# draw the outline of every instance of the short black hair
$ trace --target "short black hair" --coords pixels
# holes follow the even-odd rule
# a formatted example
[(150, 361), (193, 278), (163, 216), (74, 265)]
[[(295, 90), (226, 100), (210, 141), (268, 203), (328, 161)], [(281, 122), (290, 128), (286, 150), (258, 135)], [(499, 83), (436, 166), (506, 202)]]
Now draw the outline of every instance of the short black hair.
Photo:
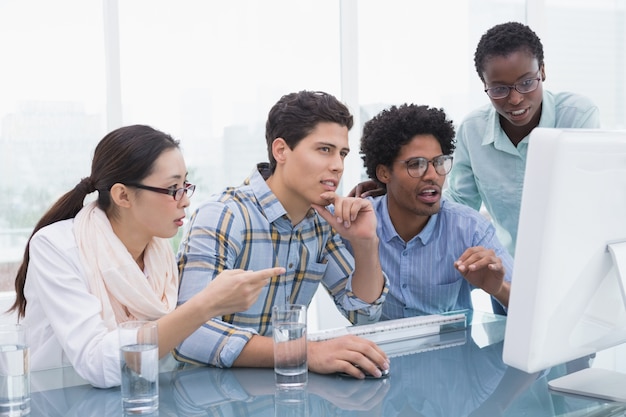
[(405, 104), (394, 106), (384, 110), (364, 124), (363, 133), (360, 145), (360, 152), (369, 178), (384, 186), (378, 180), (376, 173), (377, 165), (391, 167), (402, 147), (412, 141), (416, 135), (432, 135), (437, 139), (441, 146), (443, 154), (451, 155), (455, 148), (455, 130), (452, 120), (448, 120), (443, 109), (433, 108), (425, 105)]
[(353, 117), (346, 106), (332, 95), (321, 91), (302, 91), (283, 95), (269, 112), (266, 124), (266, 141), (271, 174), (275, 171), (276, 161), (272, 152), (272, 143), (277, 138), (283, 138), (290, 149), (294, 149), (297, 144), (314, 130), (319, 123), (326, 122), (336, 123), (350, 130), (353, 125)]
[(498, 56), (507, 56), (517, 51), (524, 50), (536, 58), (540, 69), (544, 64), (544, 59), (543, 46), (540, 39), (535, 32), (525, 25), (518, 22), (508, 22), (494, 26), (482, 35), (475, 52), (474, 57), (475, 68), (481, 80), (484, 82), (483, 73), (486, 60), (491, 57)]

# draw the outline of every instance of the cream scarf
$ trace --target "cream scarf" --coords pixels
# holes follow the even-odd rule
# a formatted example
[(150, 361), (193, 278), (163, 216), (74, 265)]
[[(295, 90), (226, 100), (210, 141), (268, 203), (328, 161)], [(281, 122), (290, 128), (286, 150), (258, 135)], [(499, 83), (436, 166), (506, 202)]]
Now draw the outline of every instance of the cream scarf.
[(178, 273), (174, 257), (169, 242), (165, 239), (153, 238), (144, 251), (145, 275), (126, 248), (114, 232), (105, 213), (93, 202), (84, 207), (75, 217), (74, 232), (83, 266), (87, 275), (90, 292), (101, 300), (102, 308), (101, 315), (108, 329), (113, 330), (118, 323), (130, 320), (155, 320), (170, 312), (176, 307), (178, 284)]

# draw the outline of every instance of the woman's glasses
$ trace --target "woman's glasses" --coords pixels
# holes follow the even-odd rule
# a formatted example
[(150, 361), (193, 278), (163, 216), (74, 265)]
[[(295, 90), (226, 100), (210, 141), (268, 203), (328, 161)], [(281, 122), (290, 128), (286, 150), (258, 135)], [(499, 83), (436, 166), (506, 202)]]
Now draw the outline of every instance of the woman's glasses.
[(188, 198), (192, 196), (195, 190), (196, 186), (192, 184), (185, 182), (183, 188), (174, 189), (170, 188), (161, 188), (149, 186), (137, 183), (128, 183), (124, 185), (160, 193), (170, 195), (177, 201), (181, 200), (184, 194), (186, 193)]
[(505, 98), (509, 96), (511, 90), (514, 89), (518, 92), (522, 94), (526, 94), (536, 90), (541, 80), (538, 70), (537, 76), (533, 78), (529, 78), (522, 81), (513, 85), (499, 85), (488, 88), (483, 90), (488, 94), (490, 98), (495, 99), (501, 99)]

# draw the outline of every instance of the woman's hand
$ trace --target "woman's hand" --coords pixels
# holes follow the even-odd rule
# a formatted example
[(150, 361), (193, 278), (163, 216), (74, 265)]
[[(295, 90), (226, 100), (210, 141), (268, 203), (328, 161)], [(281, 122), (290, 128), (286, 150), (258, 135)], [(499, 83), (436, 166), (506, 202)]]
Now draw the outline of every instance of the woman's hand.
[(256, 271), (250, 271), (239, 269), (229, 270), (225, 270), (215, 277), (204, 290), (200, 293), (202, 297), (206, 297), (209, 305), (214, 306), (210, 317), (221, 316), (247, 310), (257, 299), (263, 287), (269, 284), (271, 277), (285, 273), (284, 267), (275, 267)]

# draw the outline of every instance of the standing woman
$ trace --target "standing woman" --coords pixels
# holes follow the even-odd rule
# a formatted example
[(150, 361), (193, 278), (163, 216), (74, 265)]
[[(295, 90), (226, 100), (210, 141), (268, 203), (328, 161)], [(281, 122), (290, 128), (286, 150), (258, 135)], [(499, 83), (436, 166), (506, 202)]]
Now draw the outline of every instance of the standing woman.
[[(204, 323), (213, 317), (245, 310), (251, 306), (270, 277), (284, 272), (284, 268), (271, 268), (254, 272), (241, 270), (225, 271), (194, 298), (177, 308), (178, 276), (175, 258), (169, 241), (183, 224), (183, 219), (195, 186), (187, 182), (187, 170), (178, 142), (168, 135), (147, 126), (135, 125), (120, 128), (106, 135), (95, 148), (90, 176), (81, 180), (72, 190), (63, 195), (39, 221), (26, 247), (23, 260), (16, 277), (16, 301), (12, 308), (30, 329), (31, 370), (71, 365), (79, 375), (98, 388), (120, 385), (119, 346), (117, 324), (129, 320), (157, 320), (159, 335), (159, 353), (161, 358)], [(96, 190), (98, 200), (83, 206), (85, 197)]]

